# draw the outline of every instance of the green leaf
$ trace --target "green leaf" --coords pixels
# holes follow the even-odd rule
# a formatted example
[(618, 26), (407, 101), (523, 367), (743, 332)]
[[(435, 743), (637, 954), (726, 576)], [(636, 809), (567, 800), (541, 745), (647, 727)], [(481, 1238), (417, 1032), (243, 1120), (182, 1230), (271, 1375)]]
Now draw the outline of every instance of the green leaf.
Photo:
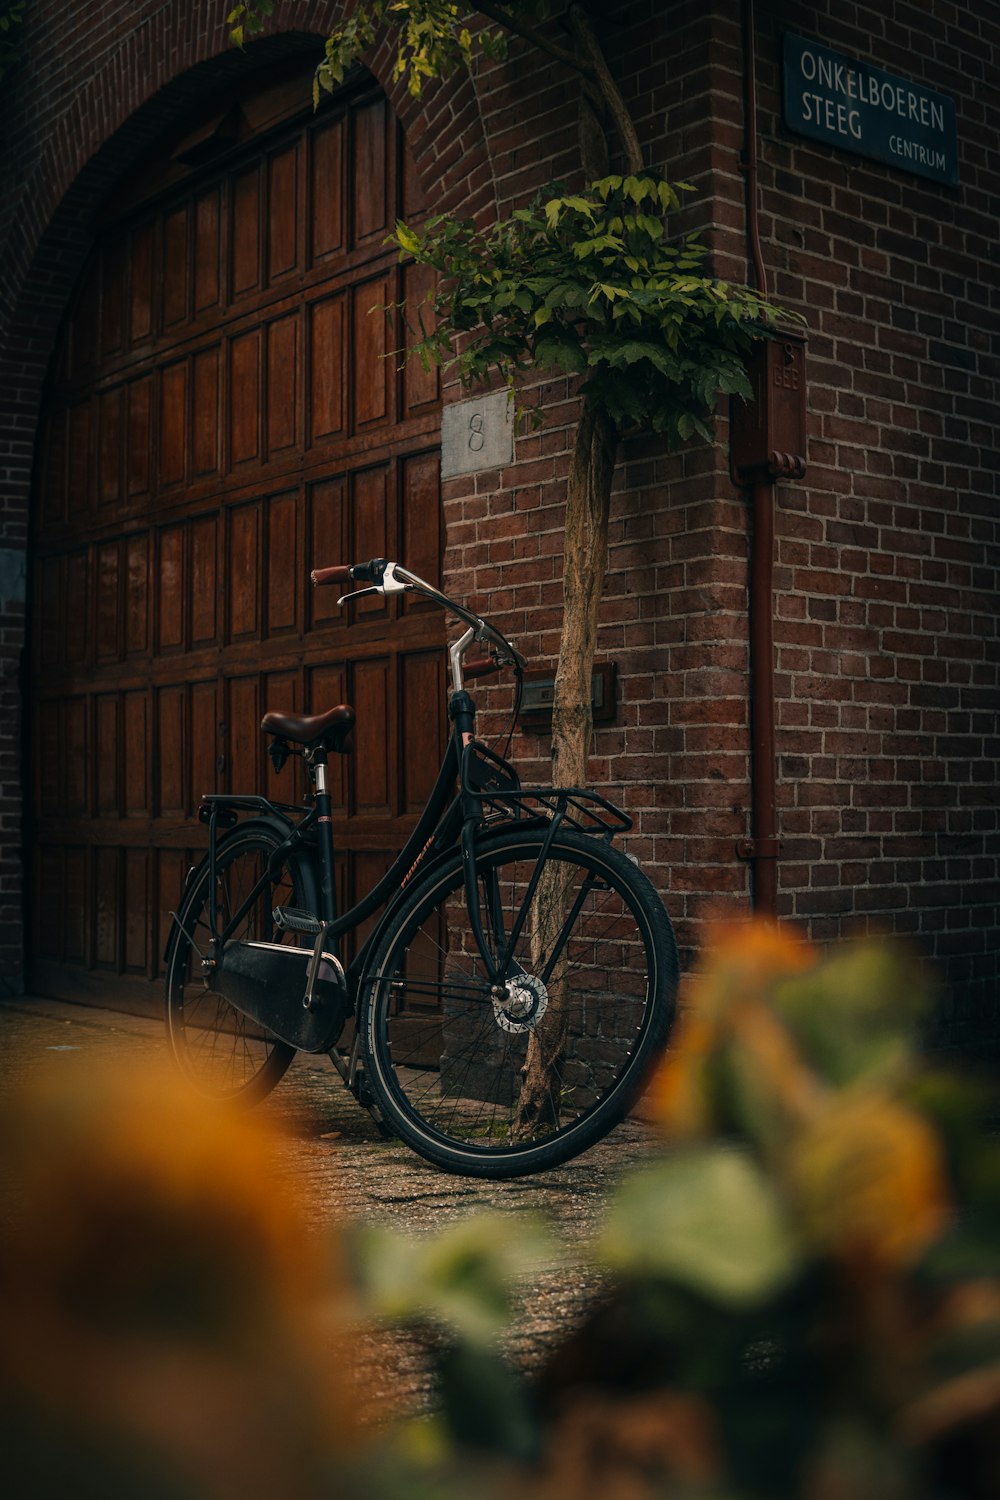
[(358, 1275), (368, 1306), (377, 1316), (396, 1322), (430, 1321), (443, 1325), (471, 1343), (490, 1343), (506, 1326), (513, 1310), (514, 1278), (536, 1270), (541, 1257), (549, 1252), (547, 1240), (534, 1220), (524, 1216), (484, 1215), (457, 1223), (431, 1239), (416, 1240), (376, 1226), (364, 1226), (354, 1229), (351, 1245)]
[(716, 1146), (685, 1153), (627, 1179), (610, 1209), (599, 1245), (599, 1255), (612, 1269), (633, 1276), (663, 1278), (724, 1305), (738, 1307), (760, 1303), (787, 1285), (801, 1267), (801, 1254), (771, 1182), (751, 1159), (731, 1148)]

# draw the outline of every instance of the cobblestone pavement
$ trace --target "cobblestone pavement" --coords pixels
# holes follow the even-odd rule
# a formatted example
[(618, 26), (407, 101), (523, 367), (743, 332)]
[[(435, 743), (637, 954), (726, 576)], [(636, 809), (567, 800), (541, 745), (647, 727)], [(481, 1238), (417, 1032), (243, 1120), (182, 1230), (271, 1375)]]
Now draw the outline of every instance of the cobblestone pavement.
[[(451, 1220), (480, 1211), (505, 1212), (526, 1209), (547, 1219), (553, 1234), (552, 1255), (524, 1290), (506, 1346), (513, 1362), (528, 1370), (540, 1364), (558, 1332), (571, 1324), (598, 1287), (598, 1276), (581, 1262), (580, 1251), (594, 1234), (606, 1198), (624, 1168), (649, 1154), (654, 1144), (649, 1128), (631, 1120), (578, 1159), (543, 1175), (491, 1184), (440, 1173), (399, 1142), (382, 1139), (371, 1120), (344, 1089), (328, 1060), (300, 1055), (273, 1095), (259, 1108), (275, 1117), (288, 1132), (288, 1163), (303, 1191), (311, 1221), (319, 1233), (344, 1220), (374, 1221), (414, 1234), (429, 1234)], [(43, 1065), (58, 1066), (60, 1057), (93, 1057), (95, 1063), (161, 1055), (165, 1047), (161, 1023), (107, 1010), (49, 1000), (21, 999), (0, 1003), (0, 1097)], [(405, 1408), (416, 1409), (426, 1402), (429, 1382), (423, 1348), (414, 1336), (393, 1334), (390, 1347), (370, 1352), (383, 1373), (369, 1376)]]

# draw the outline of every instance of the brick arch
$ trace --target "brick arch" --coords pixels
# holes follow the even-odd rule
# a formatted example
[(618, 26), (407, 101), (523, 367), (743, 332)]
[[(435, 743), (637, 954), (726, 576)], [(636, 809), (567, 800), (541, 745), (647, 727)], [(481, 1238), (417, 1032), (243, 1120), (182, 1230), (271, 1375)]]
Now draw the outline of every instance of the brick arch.
[[(311, 49), (332, 23), (339, 7), (331, 4), (319, 12), (305, 0), (282, 7), (280, 21), (287, 29), (254, 42), (242, 53), (233, 48), (224, 25), (183, 33), (176, 48), (167, 43), (177, 35), (182, 4), (177, 3), (153, 16), (141, 34), (137, 29), (78, 93), (51, 133), (22, 191), (6, 235), (7, 254), (0, 262), (0, 376), (16, 379), (18, 415), (0, 414), (0, 448), (8, 440), (25, 461), (9, 477), (13, 492), (26, 501), (30, 475), (26, 418), (33, 433), (47, 363), (63, 312), (92, 242), (89, 217), (159, 136), (182, 128), (185, 116), (214, 90)], [(467, 72), (426, 87), (420, 100), (413, 99), (402, 82), (392, 82), (393, 51), (386, 35), (369, 60), (369, 69), (386, 92), (403, 127), (429, 202), (439, 211), (460, 209), (465, 216), (490, 218), (497, 212), (493, 174), (474, 84)], [(152, 56), (154, 65), (143, 73), (143, 60)]]
[[(24, 642), (22, 587), (17, 581), (18, 559), (26, 543), (36, 430), (48, 364), (66, 307), (93, 242), (92, 217), (156, 139), (183, 130), (186, 119), (215, 90), (315, 48), (317, 37), (326, 34), (342, 6), (299, 0), (281, 6), (275, 23), (282, 29), (253, 43), (242, 54), (231, 47), (224, 21), (192, 23), (190, 8), (174, 0), (142, 18), (79, 87), (64, 109), (46, 120), (44, 106), (56, 95), (53, 84), (24, 75), (6, 109), (10, 121), (19, 107), (29, 152), (31, 130), (45, 132), (44, 142), (4, 218), (0, 262), (0, 385), (11, 394), (0, 415), (0, 467), (5, 477), (5, 508), (0, 515), (0, 621), (4, 626), (0, 668), (0, 700), (9, 708), (0, 731), (0, 758), (12, 769), (20, 763), (18, 654)], [(405, 129), (421, 180), (433, 207), (488, 218), (496, 211), (493, 177), (474, 83), (464, 72), (443, 84), (428, 86), (419, 102), (391, 78), (393, 55), (385, 37), (370, 60), (370, 71), (382, 85)], [(0, 874), (0, 974), (17, 976), (22, 959), (20, 875), (14, 872), (22, 794), (16, 769), (0, 775), (0, 805), (7, 829), (0, 841), (8, 872)], [(44, 57), (38, 73), (67, 76), (69, 58)], [(60, 33), (52, 47), (73, 44)]]

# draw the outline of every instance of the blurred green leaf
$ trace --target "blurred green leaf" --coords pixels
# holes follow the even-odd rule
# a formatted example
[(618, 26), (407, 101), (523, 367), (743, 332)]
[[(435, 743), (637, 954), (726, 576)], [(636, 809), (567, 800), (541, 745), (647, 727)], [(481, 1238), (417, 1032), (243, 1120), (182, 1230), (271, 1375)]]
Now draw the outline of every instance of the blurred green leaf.
[(423, 1241), (375, 1226), (358, 1226), (351, 1236), (352, 1256), (363, 1294), (372, 1313), (379, 1317), (399, 1322), (428, 1321), (438, 1324), (471, 1343), (490, 1343), (506, 1326), (512, 1313), (515, 1281), (535, 1269), (547, 1251), (548, 1239), (535, 1220), (527, 1216), (484, 1215), (462, 1221)]
[(831, 1083), (837, 1086), (895, 1076), (914, 1058), (919, 1024), (931, 1000), (931, 986), (926, 973), (908, 953), (888, 943), (867, 940), (839, 945), (817, 968), (776, 985), (774, 996), (776, 1012), (791, 1029), (809, 1062)]
[(751, 1158), (729, 1147), (711, 1147), (688, 1152), (627, 1178), (611, 1206), (599, 1245), (599, 1255), (612, 1269), (632, 1275), (665, 1277), (721, 1303), (736, 1307), (761, 1301), (786, 1285), (800, 1269), (801, 1256), (775, 1190)]

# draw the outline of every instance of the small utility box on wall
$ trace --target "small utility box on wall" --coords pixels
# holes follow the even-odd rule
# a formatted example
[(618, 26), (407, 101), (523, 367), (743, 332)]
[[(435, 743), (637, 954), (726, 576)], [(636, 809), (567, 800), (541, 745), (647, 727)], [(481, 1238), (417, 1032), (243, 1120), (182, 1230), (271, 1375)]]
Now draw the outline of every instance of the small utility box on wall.
[(733, 399), (731, 445), (733, 478), (739, 483), (769, 479), (802, 478), (806, 467), (806, 407), (805, 340), (802, 334), (782, 332), (778, 337), (759, 341), (754, 347), (747, 369), (755, 398), (750, 402), (738, 397)]

